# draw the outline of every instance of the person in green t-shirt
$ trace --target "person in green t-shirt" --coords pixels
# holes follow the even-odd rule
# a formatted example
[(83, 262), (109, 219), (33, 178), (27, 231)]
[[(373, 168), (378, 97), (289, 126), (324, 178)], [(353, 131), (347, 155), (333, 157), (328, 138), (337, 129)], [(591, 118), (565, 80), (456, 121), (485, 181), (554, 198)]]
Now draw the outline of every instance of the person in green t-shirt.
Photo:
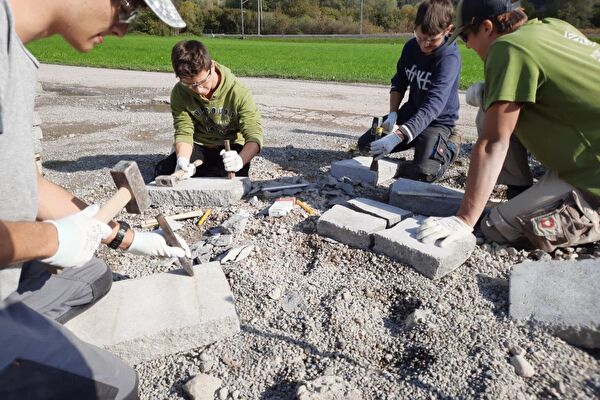
[[(263, 133), (260, 114), (253, 100), (251, 93), (234, 75), (228, 68), (212, 60), (207, 49), (201, 42), (194, 40), (180, 41), (173, 47), (171, 57), (173, 69), (179, 81), (171, 91), (171, 107), (175, 131), (175, 152), (157, 164), (154, 176), (170, 174), (178, 170), (185, 170), (184, 179), (194, 176), (226, 177), (227, 172), (234, 172), (240, 176), (248, 176), (251, 159), (259, 152), (263, 144)], [(224, 150), (224, 140), (231, 140), (231, 151)], [(197, 160), (203, 161), (199, 166), (194, 165)]]
[[(509, 201), (493, 209), (481, 222), (481, 231), (491, 240), (502, 243), (529, 242), (538, 248), (551, 251), (557, 248), (593, 242), (600, 239), (600, 70), (600, 47), (568, 23), (557, 19), (528, 20), (526, 14), (507, 0), (463, 0), (458, 4), (456, 29), (452, 38), (460, 36), (469, 48), (475, 50), (484, 62), (485, 83), (468, 91), (471, 97), (479, 98), (485, 114), (480, 120), (480, 136), (473, 149), (464, 198), (456, 216), (444, 218), (429, 218), (420, 228), (417, 237), (425, 242), (443, 239), (442, 246), (471, 233), (482, 212), (496, 182), (508, 185)], [(535, 185), (527, 161), (529, 151), (548, 171)]]

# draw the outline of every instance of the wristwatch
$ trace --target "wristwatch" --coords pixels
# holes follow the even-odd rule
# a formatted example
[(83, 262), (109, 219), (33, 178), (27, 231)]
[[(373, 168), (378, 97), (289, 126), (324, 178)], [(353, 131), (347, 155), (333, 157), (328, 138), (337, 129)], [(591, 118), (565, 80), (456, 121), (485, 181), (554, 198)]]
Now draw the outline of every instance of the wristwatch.
[(124, 221), (116, 221), (119, 225), (119, 230), (118, 230), (116, 235), (112, 241), (107, 246), (113, 249), (118, 249), (122, 242), (125, 236), (126, 232), (130, 229), (130, 225)]

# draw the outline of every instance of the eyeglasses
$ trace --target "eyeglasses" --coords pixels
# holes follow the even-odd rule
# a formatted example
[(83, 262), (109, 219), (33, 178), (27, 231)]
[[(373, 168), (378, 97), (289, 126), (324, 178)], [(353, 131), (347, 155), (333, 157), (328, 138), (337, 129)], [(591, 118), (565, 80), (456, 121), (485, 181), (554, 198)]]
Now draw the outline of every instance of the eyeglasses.
[(203, 89), (206, 91), (210, 90), (210, 87), (205, 86), (206, 82), (208, 82), (212, 75), (212, 65), (211, 67), (208, 74), (205, 78), (200, 81), (192, 83), (187, 83), (183, 81), (180, 79), (181, 84), (186, 87), (192, 89), (199, 89), (197, 88)]
[(419, 37), (415, 30), (414, 32), (413, 32), (417, 42), (421, 44), (429, 44), (440, 41), (445, 35), (445, 32), (441, 32), (441, 33), (435, 36), (431, 37), (432, 36), (426, 37)]
[(121, 23), (127, 24), (131, 23), (134, 19), (138, 17), (139, 13), (139, 10), (145, 6), (145, 2), (138, 0), (121, 0), (118, 13), (118, 22)]

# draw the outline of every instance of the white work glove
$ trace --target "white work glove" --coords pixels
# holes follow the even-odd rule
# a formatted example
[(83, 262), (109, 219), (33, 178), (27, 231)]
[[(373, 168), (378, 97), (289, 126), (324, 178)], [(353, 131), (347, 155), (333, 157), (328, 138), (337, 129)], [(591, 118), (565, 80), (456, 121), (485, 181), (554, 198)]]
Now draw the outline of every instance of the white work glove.
[(175, 172), (179, 170), (185, 170), (185, 174), (179, 179), (186, 179), (192, 177), (196, 172), (196, 166), (192, 163), (190, 163), (190, 160), (186, 157), (178, 157)]
[[(390, 153), (396, 146), (402, 142), (402, 138), (398, 135), (396, 133), (392, 132), (375, 141), (371, 142), (370, 147), (370, 154), (377, 159), (381, 159), (385, 155)], [(394, 130), (398, 129), (396, 124), (396, 126), (394, 126)]]
[(191, 252), (189, 247), (183, 238), (176, 234), (175, 235), (180, 244), (181, 247), (174, 247), (168, 246), (164, 237), (162, 229), (158, 229), (152, 232), (135, 232), (133, 240), (129, 248), (124, 251), (135, 255), (164, 257), (169, 258), (178, 258), (186, 256), (186, 257), (191, 258)]
[(219, 153), (222, 157), (225, 169), (228, 172), (236, 172), (242, 169), (244, 164), (242, 159), (237, 152), (233, 150), (227, 151), (223, 150)]
[(473, 228), (467, 224), (461, 219), (455, 216), (450, 217), (430, 217), (423, 221), (417, 231), (417, 239), (422, 241), (424, 243), (433, 243), (439, 239), (443, 239), (439, 247), (445, 247), (451, 243), (468, 236), (472, 234)]
[(99, 210), (99, 205), (92, 205), (76, 213), (57, 220), (48, 220), (44, 222), (54, 225), (57, 231), (58, 241), (58, 250), (54, 255), (41, 261), (48, 264), (59, 267), (80, 267), (84, 265), (92, 258), (102, 239), (110, 235), (112, 229), (106, 224), (93, 218)]
[(467, 90), (465, 95), (465, 99), (468, 104), (475, 107), (482, 107), (484, 99), (484, 90), (485, 86), (484, 81), (480, 81), (470, 86)]
[(382, 124), (383, 131), (386, 132), (391, 132), (396, 124), (397, 120), (397, 112), (390, 112), (385, 120)]

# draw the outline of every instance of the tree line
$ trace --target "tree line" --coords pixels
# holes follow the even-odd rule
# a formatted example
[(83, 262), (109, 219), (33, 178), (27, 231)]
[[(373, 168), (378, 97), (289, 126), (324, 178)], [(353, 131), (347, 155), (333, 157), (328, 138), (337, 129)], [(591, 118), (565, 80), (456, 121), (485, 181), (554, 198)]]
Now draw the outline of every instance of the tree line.
[[(175, 31), (158, 21), (152, 11), (142, 11), (140, 17), (131, 25), (130, 30), (154, 35), (171, 35), (181, 33), (198, 34), (242, 34), (242, 9), (239, 2), (243, 2), (243, 31), (246, 35), (259, 33), (267, 35), (283, 34), (360, 34), (403, 33), (414, 31), (413, 22), (418, 1), (412, 0), (175, 0), (174, 2), (188, 26), (182, 30)], [(520, 0), (529, 17), (555, 17), (563, 19), (580, 28), (584, 29), (600, 27), (600, 0)]]

